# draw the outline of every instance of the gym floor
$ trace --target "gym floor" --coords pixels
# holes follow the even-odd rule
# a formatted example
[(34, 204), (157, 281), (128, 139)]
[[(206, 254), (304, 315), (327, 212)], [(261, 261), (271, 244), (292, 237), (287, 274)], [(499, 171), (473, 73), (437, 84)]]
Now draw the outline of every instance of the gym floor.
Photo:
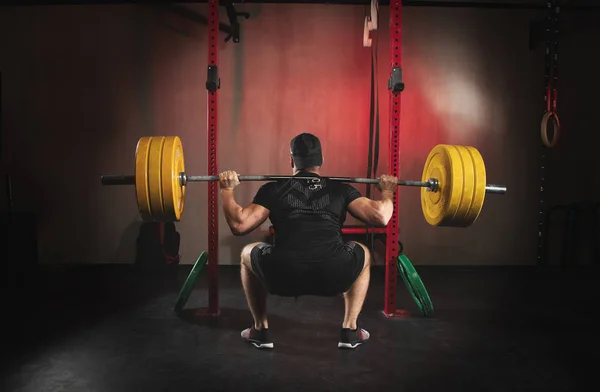
[(139, 273), (130, 266), (55, 267), (28, 274), (24, 290), (4, 296), (6, 310), (14, 315), (3, 319), (4, 335), (1, 391), (93, 391), (97, 392), (168, 391), (379, 391), (389, 387), (399, 391), (506, 391), (529, 390), (559, 391), (588, 390), (584, 384), (594, 377), (599, 362), (597, 325), (591, 322), (598, 270), (596, 266), (561, 268), (444, 267), (416, 266), (436, 306), (434, 317), (424, 318), (399, 280), (398, 301), (412, 316), (406, 319), (386, 319), (381, 312), (383, 304), (383, 269), (374, 267), (370, 290), (359, 324), (372, 333), (371, 341), (353, 351), (341, 351), (336, 346), (343, 310), (342, 298), (269, 298), (270, 326), (276, 346), (273, 351), (261, 351), (240, 341), (240, 331), (252, 324), (239, 281), (239, 268), (226, 266), (220, 268), (221, 317), (212, 320), (195, 317), (194, 310), (206, 304), (206, 280), (201, 277), (181, 319), (172, 312), (176, 296), (191, 266), (181, 266), (172, 274)]

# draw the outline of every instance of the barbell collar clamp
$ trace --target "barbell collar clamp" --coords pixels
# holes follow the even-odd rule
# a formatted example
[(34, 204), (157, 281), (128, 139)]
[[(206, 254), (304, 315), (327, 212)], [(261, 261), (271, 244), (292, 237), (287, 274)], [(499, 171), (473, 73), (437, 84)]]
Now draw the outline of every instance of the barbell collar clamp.
[(435, 192), (437, 191), (439, 187), (439, 183), (437, 179), (435, 178), (430, 178), (426, 181), (429, 183), (429, 186), (427, 186), (427, 191), (431, 192)]

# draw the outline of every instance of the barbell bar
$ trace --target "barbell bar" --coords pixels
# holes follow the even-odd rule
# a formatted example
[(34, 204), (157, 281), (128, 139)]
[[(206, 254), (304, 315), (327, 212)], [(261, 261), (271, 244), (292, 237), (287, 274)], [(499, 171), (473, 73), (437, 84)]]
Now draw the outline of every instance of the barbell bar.
[[(483, 206), (485, 194), (506, 194), (507, 188), (503, 185), (486, 184), (485, 164), (478, 150), (470, 146), (458, 146), (441, 144), (434, 147), (429, 154), (424, 169), (421, 181), (399, 180), (398, 186), (420, 187), (422, 209), (426, 221), (434, 226), (468, 227), (477, 219)], [(176, 136), (141, 137), (136, 147), (134, 175), (101, 175), (101, 185), (135, 185), (139, 213), (144, 221), (180, 221), (183, 211), (187, 182), (205, 182), (218, 181), (218, 176), (189, 176), (185, 173), (182, 141)], [(242, 175), (238, 177), (241, 182), (248, 181), (307, 180), (314, 181), (316, 177), (281, 175)], [(378, 184), (379, 180), (372, 178), (340, 177), (319, 177), (323, 179), (349, 183)]]
[[(305, 176), (275, 175), (238, 175), (239, 182), (251, 182), (287, 180), (293, 179), (300, 180), (313, 180), (315, 177)], [(135, 185), (135, 175), (104, 175), (100, 177), (102, 185), (110, 186), (113, 185)], [(432, 178), (427, 181), (398, 180), (398, 186), (420, 187), (424, 187), (433, 192), (437, 190), (438, 183), (436, 179)], [(320, 176), (320, 178), (335, 181), (348, 183), (371, 184), (378, 184), (380, 180), (372, 178), (346, 177), (324, 177)], [(180, 175), (180, 182), (183, 187), (189, 182), (211, 182), (220, 180), (218, 176), (188, 176), (183, 171)], [(505, 194), (507, 189), (504, 185), (486, 184), (486, 193), (499, 194)]]

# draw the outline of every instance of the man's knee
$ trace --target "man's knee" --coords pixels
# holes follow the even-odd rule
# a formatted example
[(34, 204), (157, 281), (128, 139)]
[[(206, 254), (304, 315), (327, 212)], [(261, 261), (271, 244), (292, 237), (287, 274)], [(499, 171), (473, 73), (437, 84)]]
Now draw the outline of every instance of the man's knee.
[(244, 246), (241, 252), (241, 264), (252, 269), (251, 266), (251, 254), (253, 249), (257, 246), (263, 243), (259, 242), (254, 242), (256, 243), (251, 243)]

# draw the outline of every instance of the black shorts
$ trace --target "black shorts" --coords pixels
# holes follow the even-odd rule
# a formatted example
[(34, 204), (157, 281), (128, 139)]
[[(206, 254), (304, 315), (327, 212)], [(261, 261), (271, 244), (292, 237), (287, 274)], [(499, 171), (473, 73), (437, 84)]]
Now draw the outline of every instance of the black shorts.
[(365, 253), (363, 248), (355, 242), (347, 242), (342, 250), (333, 255), (326, 255), (325, 261), (315, 262), (297, 262), (286, 260), (278, 260), (272, 253), (272, 245), (261, 243), (253, 248), (250, 255), (252, 268), (255, 274), (270, 294), (285, 297), (293, 297), (305, 295), (326, 296), (334, 296), (346, 292), (352, 285), (362, 271), (365, 263)]

